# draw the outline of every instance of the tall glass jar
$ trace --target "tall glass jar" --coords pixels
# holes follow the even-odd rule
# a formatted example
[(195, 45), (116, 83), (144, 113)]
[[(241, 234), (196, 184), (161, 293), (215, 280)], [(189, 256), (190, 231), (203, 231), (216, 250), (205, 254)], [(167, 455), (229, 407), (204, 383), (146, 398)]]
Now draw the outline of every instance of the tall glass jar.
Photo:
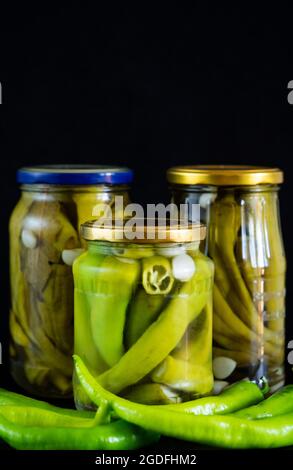
[[(143, 236), (131, 241), (126, 235), (132, 230), (125, 226), (122, 237), (115, 237), (123, 229), (110, 226), (97, 227), (91, 222), (82, 225), (82, 234), (88, 243), (88, 250), (75, 261), (73, 266), (75, 290), (75, 332), (74, 351), (82, 358), (89, 369), (107, 389), (137, 402), (152, 404), (176, 403), (209, 393), (213, 387), (212, 360), (212, 302), (213, 262), (199, 251), (199, 243), (205, 233), (204, 227), (173, 228), (167, 231), (166, 237), (161, 237), (161, 228), (151, 228), (153, 235), (146, 239), (146, 224), (140, 229)], [(79, 409), (95, 407), (88, 400), (76, 378), (74, 378), (74, 392), (76, 405)]]
[[(215, 377), (231, 381), (244, 377), (258, 380), (262, 377), (266, 377), (273, 391), (284, 384), (285, 296), (285, 278), (286, 264), (280, 224), (278, 195), (279, 185), (283, 180), (283, 173), (278, 169), (235, 166), (194, 166), (192, 167), (175, 167), (168, 170), (168, 180), (171, 186), (172, 200), (177, 204), (184, 203), (200, 205), (201, 220), (208, 225), (208, 236), (202, 249), (215, 261), (214, 313), (213, 317), (214, 363)], [(228, 378), (222, 370), (218, 371), (223, 365), (227, 367), (227, 371), (234, 371)]]
[(72, 394), (73, 313), (73, 287), (72, 262), (84, 249), (82, 240), (79, 235), (80, 224), (91, 218), (101, 203), (112, 205), (115, 195), (121, 196), (124, 205), (129, 203), (129, 185), (133, 176), (131, 170), (124, 168), (93, 166), (47, 166), (24, 168), (18, 171), (17, 179), (21, 186), (21, 197), (12, 214), (10, 221), (10, 261), (11, 295), (10, 327), (11, 337), (11, 362), (12, 374), (17, 383), (30, 392), (40, 396), (65, 397)]

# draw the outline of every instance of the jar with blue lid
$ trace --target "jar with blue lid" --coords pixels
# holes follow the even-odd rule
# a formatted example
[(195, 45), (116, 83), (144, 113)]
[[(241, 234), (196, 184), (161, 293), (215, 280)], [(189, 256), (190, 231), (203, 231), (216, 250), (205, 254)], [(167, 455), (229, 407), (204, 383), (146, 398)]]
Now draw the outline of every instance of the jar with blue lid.
[(72, 265), (75, 258), (80, 255), (84, 248), (79, 233), (80, 224), (97, 217), (97, 213), (106, 205), (114, 208), (115, 197), (119, 196), (119, 203), (122, 208), (130, 202), (129, 191), (133, 176), (132, 170), (122, 167), (91, 166), (83, 165), (50, 165), (22, 168), (17, 172), (17, 180), (21, 187), (21, 196), (11, 216), (10, 223), (10, 262), (11, 296), (10, 324), (11, 340), (10, 350), (12, 374), (17, 383), (31, 393), (45, 397), (68, 397), (72, 392), (73, 313), (73, 288)]

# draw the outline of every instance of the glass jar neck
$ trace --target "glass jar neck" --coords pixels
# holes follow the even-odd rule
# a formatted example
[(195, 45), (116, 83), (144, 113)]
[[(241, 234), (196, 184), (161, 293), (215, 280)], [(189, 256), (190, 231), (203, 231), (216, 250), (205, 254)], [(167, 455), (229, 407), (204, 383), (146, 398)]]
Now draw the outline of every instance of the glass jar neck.
[(169, 186), (171, 191), (174, 192), (186, 192), (191, 193), (189, 192), (200, 193), (204, 192), (211, 193), (216, 193), (218, 189), (218, 187), (209, 185), (187, 185), (173, 184)]
[(146, 258), (154, 255), (154, 252), (169, 256), (173, 255), (173, 250), (178, 254), (185, 252), (186, 249), (195, 252), (199, 251), (200, 242), (191, 242), (179, 243), (175, 242), (163, 243), (145, 243), (113, 242), (101, 241), (95, 240), (97, 241), (87, 241), (87, 247), (89, 252), (95, 254), (113, 254), (118, 257), (122, 255), (131, 258), (137, 259)]
[(175, 184), (171, 186), (171, 191), (174, 192), (199, 193), (211, 193), (215, 194), (218, 192), (232, 192), (236, 191), (246, 193), (272, 192), (278, 192), (281, 186), (274, 184), (275, 185), (270, 184), (248, 185), (223, 186), (201, 185), (177, 185)]
[(35, 184), (20, 185), (22, 186), (20, 188), (22, 192), (54, 193), (97, 193), (114, 192), (112, 193), (121, 192), (126, 192), (130, 189), (129, 185), (106, 185), (102, 184), (96, 185), (69, 185)]
[(84, 186), (58, 185), (33, 184), (31, 185), (21, 185), (21, 197), (26, 200), (33, 201), (54, 201), (58, 200), (61, 201), (82, 200), (87, 204), (93, 204), (97, 201), (107, 203), (113, 200), (114, 196), (119, 196), (123, 198), (123, 204), (128, 204), (129, 200), (129, 185), (88, 185)]

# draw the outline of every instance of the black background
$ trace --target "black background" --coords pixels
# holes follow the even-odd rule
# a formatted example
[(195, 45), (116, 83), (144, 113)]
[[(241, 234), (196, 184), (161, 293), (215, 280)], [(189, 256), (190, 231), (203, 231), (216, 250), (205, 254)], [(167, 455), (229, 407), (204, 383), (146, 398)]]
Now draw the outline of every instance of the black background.
[[(287, 331), (288, 340), (293, 338), (292, 297), (290, 285), (292, 259), (291, 202), (293, 180), (290, 169), (293, 146), (293, 106), (287, 102), (287, 83), (293, 79), (291, 10), (281, 6), (273, 10), (225, 9), (222, 4), (209, 9), (200, 8), (193, 2), (164, 3), (160, 2), (136, 2), (139, 6), (124, 2), (105, 2), (105, 7), (60, 7), (40, 10), (25, 6), (1, 13), (0, 52), (0, 78), (3, 94), (3, 103), (0, 107), (0, 201), (1, 221), (0, 232), (1, 282), (0, 340), (3, 348), (3, 365), (0, 370), (0, 386), (8, 380), (3, 378), (8, 359), (7, 340), (7, 321), (9, 300), (7, 223), (18, 196), (15, 174), (17, 167), (37, 163), (74, 163), (121, 164), (133, 167), (136, 176), (132, 199), (142, 203), (167, 201), (169, 196), (165, 176), (166, 168), (178, 164), (219, 163), (277, 165), (285, 171), (286, 181), (281, 190), (281, 213), (288, 263), (288, 308)], [(91, 2), (101, 6), (104, 2)]]

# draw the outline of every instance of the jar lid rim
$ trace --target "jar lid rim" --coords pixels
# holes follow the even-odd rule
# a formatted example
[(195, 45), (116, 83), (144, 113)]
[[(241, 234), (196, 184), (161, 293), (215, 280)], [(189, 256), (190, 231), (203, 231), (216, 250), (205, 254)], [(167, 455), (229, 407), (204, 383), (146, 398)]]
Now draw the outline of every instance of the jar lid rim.
[(278, 168), (243, 165), (196, 165), (192, 166), (178, 166), (167, 169), (167, 179), (170, 183), (187, 185), (191, 184), (223, 186), (269, 184), (279, 184), (283, 182), (284, 178), (283, 171)]
[(169, 221), (164, 225), (160, 225), (153, 219), (136, 219), (135, 230), (133, 230), (134, 226), (130, 219), (127, 219), (100, 224), (102, 223), (98, 220), (91, 220), (81, 225), (81, 237), (88, 241), (104, 241), (129, 243), (148, 244), (170, 243), (175, 242), (179, 243), (198, 242), (205, 239), (206, 233), (206, 226), (200, 223), (176, 224)]
[(17, 172), (17, 182), (21, 184), (40, 184), (73, 185), (115, 184), (127, 184), (132, 182), (134, 175), (132, 170), (126, 167), (99, 165), (87, 165), (83, 164), (79, 165), (71, 165), (62, 164), (58, 165), (43, 165), (31, 166), (20, 168)]

